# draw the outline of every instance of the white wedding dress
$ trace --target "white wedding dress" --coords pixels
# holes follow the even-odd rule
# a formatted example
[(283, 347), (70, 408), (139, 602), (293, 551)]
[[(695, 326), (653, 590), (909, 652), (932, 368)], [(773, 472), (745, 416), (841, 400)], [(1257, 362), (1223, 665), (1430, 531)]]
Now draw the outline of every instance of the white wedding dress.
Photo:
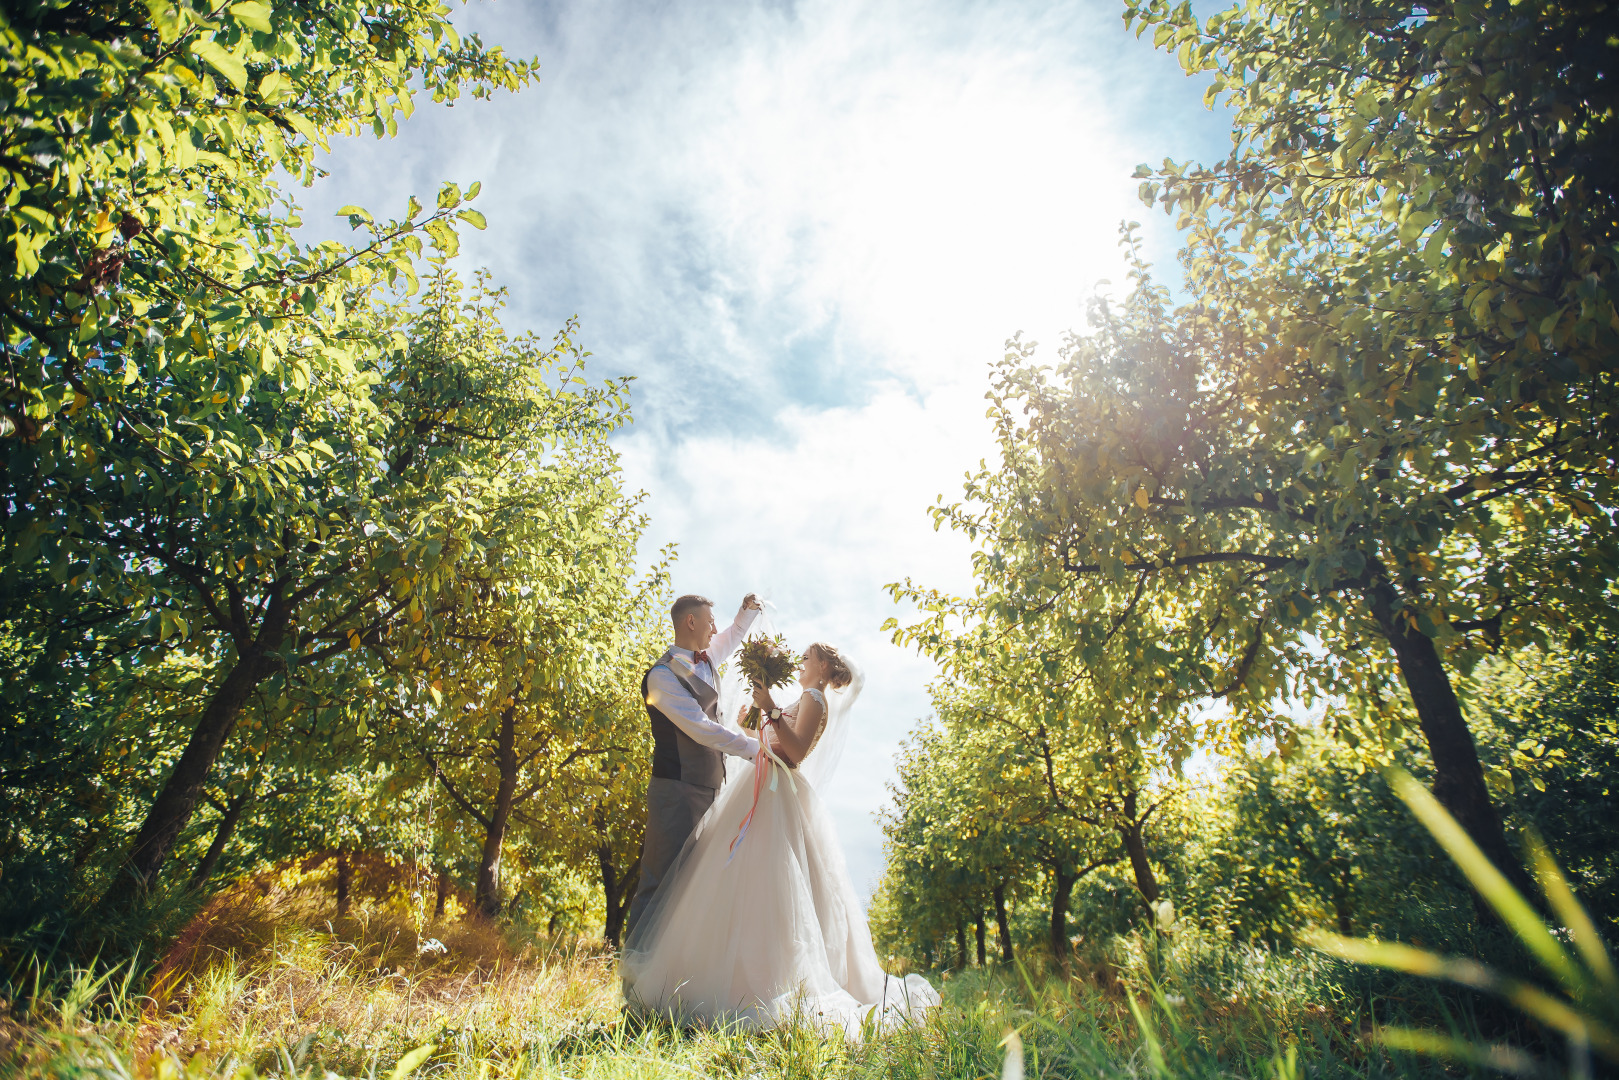
[(814, 689), (829, 720), (799, 770), (768, 762), (752, 820), (732, 852), (732, 842), (754, 802), (756, 761), (736, 766), (626, 942), (620, 967), (630, 1008), (671, 1017), (678, 1022), (714, 1022), (746, 1028), (764, 1028), (797, 1021), (860, 1038), (865, 1032), (915, 1022), (941, 1001), (937, 991), (920, 975), (888, 976), (881, 967), (832, 822), (805, 773), (818, 750), (842, 749), (832, 730), (847, 712), (846, 700), (858, 694), (858, 684), (843, 692), (834, 691), (832, 706)]

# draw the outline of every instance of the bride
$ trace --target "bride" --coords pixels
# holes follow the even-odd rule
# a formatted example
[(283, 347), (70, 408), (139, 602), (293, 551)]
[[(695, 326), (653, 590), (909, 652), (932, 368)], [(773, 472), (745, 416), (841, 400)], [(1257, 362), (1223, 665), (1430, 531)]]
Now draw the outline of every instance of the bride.
[[(881, 968), (833, 826), (815, 790), (832, 775), (847, 736), (847, 715), (864, 682), (857, 668), (830, 645), (818, 643), (807, 648), (799, 674), (802, 696), (786, 709), (778, 709), (767, 691), (754, 686), (751, 697), (765, 714), (759, 757), (730, 777), (680, 853), (651, 904), (626, 941), (621, 964), (626, 999), (632, 1009), (666, 1015), (681, 1022), (714, 1021), (759, 1029), (798, 1018), (858, 1038), (864, 1030), (917, 1021), (941, 999), (922, 976), (891, 977)], [(721, 716), (738, 717), (749, 691), (734, 663), (721, 691)]]

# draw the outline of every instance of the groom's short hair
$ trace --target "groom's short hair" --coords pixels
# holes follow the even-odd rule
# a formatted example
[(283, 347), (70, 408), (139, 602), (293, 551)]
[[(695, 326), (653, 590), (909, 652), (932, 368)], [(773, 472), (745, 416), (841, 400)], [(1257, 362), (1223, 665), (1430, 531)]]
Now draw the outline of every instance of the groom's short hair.
[(672, 622), (678, 630), (686, 616), (703, 607), (713, 607), (713, 601), (698, 594), (687, 594), (676, 599), (670, 611)]

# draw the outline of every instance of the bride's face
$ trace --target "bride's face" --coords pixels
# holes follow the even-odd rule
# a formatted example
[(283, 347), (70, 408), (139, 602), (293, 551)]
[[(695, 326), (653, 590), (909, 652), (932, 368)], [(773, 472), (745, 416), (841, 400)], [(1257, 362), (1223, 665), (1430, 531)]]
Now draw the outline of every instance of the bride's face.
[(799, 684), (803, 687), (819, 686), (825, 683), (827, 678), (825, 662), (813, 647), (805, 651), (799, 674)]

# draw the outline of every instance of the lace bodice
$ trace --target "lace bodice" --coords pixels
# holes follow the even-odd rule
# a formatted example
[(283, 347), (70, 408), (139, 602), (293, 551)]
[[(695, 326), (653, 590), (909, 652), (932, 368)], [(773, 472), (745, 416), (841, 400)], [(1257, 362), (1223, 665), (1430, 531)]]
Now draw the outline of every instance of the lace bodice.
[[(829, 715), (829, 709), (824, 693), (817, 688), (809, 687), (804, 691), (818, 702), (821, 708), (821, 716), (817, 730), (802, 758), (792, 767), (796, 768), (813, 753), (826, 729), (827, 720)], [(783, 710), (783, 715), (796, 718), (801, 699)]]

